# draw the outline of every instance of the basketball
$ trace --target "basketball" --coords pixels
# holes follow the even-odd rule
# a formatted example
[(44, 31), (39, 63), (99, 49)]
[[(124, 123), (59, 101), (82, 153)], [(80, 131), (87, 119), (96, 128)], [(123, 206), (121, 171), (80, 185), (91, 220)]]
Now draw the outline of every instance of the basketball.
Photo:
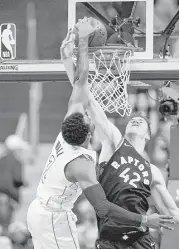
[[(107, 38), (107, 32), (106, 28), (102, 22), (97, 19), (91, 17), (87, 19), (90, 23), (95, 29), (95, 30), (89, 37), (88, 46), (91, 47), (100, 47), (104, 45), (105, 45)], [(75, 46), (78, 46), (78, 40), (79, 42), (78, 36), (78, 32), (76, 28), (73, 29), (73, 34), (74, 32), (76, 36), (75, 41)]]

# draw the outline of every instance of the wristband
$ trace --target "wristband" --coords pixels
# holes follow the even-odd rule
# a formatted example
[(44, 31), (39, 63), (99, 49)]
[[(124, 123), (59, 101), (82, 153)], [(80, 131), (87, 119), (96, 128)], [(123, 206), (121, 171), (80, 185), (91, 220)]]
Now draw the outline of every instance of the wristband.
[(146, 215), (142, 215), (141, 226), (140, 224), (139, 230), (143, 232), (145, 232), (147, 230), (148, 216)]
[(148, 220), (148, 216), (146, 215), (142, 215), (141, 226), (147, 226)]

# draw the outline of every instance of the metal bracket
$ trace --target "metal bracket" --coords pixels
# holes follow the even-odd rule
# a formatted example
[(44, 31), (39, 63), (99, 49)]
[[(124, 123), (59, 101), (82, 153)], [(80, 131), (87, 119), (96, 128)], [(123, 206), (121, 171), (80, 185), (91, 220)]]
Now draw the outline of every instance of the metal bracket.
[(164, 42), (163, 46), (160, 51), (161, 54), (162, 52), (162, 56), (164, 60), (165, 59), (167, 55), (167, 53), (169, 53), (168, 49), (169, 50), (168, 48), (167, 50), (167, 42), (174, 29), (176, 24), (179, 19), (179, 9), (177, 12), (170, 22), (164, 30), (161, 35), (162, 39), (163, 37)]

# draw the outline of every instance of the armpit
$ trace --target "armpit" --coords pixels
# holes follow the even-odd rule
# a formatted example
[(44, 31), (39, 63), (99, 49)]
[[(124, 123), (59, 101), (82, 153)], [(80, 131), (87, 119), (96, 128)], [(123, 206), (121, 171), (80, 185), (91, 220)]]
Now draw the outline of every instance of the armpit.
[(99, 180), (100, 176), (102, 175), (107, 164), (107, 162), (101, 162), (101, 163), (97, 165), (96, 170), (97, 179)]

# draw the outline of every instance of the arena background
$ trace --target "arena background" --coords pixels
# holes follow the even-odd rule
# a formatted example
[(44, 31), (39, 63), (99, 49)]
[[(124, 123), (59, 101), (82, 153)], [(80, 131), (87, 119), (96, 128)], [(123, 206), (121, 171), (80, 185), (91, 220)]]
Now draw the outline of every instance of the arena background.
[[(35, 197), (36, 188), (43, 168), (54, 141), (60, 129), (60, 124), (63, 119), (67, 109), (68, 100), (72, 90), (69, 82), (64, 82), (49, 82), (43, 83), (42, 94), (43, 97), (40, 108), (40, 142), (34, 163), (27, 163), (24, 169), (24, 176), (27, 186), (21, 190), (21, 199), (20, 206), (15, 213), (14, 218), (15, 222), (21, 222), (25, 224), (27, 208), (32, 199)], [(68, 12), (68, 1), (56, 0), (34, 0), (36, 10), (37, 32), (37, 58), (41, 60), (54, 60), (60, 58), (59, 50), (61, 43), (67, 32), (68, 24), (67, 20)], [(152, 126), (153, 139), (146, 149), (146, 156), (161, 169), (164, 176), (167, 179), (169, 165), (170, 161), (169, 157), (170, 153), (170, 127), (174, 124), (174, 120), (170, 117), (165, 121), (160, 115), (158, 110), (160, 102), (153, 100), (158, 98), (158, 91), (154, 90), (150, 90), (148, 95), (146, 91), (134, 89), (129, 96), (129, 100), (132, 105), (134, 110), (139, 110), (148, 115), (151, 120)], [(29, 114), (29, 97), (30, 83), (18, 82), (17, 84), (4, 82), (4, 84), (0, 84), (0, 140), (2, 144), (7, 136), (15, 132), (20, 115), (23, 113)], [(16, 24), (17, 34), (17, 60), (24, 60), (28, 58), (27, 47), (27, 3), (31, 1), (23, 0), (0, 0), (0, 23), (12, 22)], [(97, 232), (94, 212), (92, 208), (82, 196), (75, 208), (79, 219), (78, 224), (79, 238), (82, 249), (93, 249)], [(156, 0), (154, 17), (155, 21), (155, 30), (162, 30), (169, 22), (176, 12), (178, 7), (178, 2), (175, 0)], [(126, 120), (116, 116), (110, 116), (111, 120), (124, 131)], [(177, 38), (173, 44), (174, 57), (179, 57), (178, 38), (178, 32), (179, 28), (177, 24), (175, 30)], [(174, 199), (176, 194), (175, 191), (178, 187), (178, 169), (176, 169), (174, 175), (176, 175), (176, 184), (172, 192)], [(169, 249), (167, 245), (168, 241), (172, 239), (169, 234), (166, 237), (166, 241), (161, 249)], [(26, 139), (28, 140), (28, 119), (23, 131)], [(177, 150), (178, 144), (178, 140), (171, 148), (172, 151)], [(173, 249), (176, 249), (177, 239), (175, 240)], [(78, 213), (81, 209), (81, 215)]]

